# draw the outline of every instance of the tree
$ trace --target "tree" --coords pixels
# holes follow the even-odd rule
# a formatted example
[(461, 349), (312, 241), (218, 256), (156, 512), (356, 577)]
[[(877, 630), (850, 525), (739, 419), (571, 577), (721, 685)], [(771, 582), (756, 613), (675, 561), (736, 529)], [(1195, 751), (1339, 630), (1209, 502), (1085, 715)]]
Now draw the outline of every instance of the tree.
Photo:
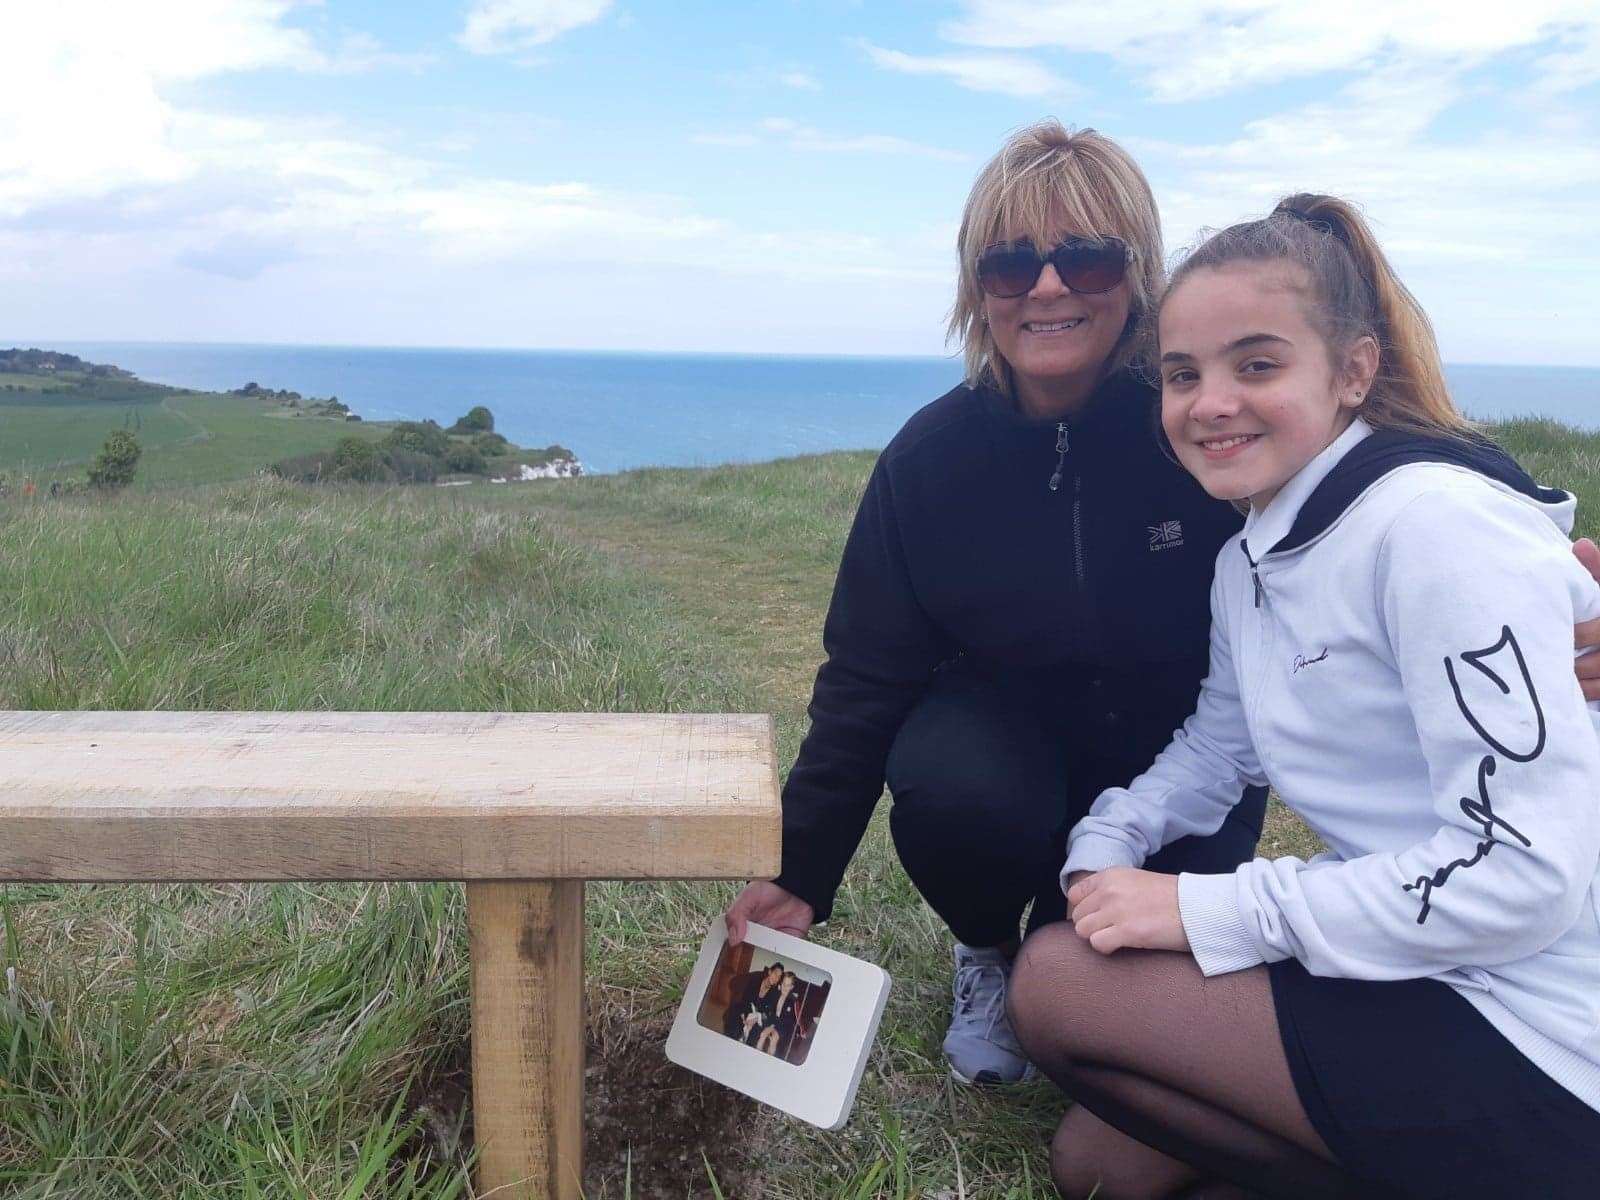
[(371, 482), (383, 477), (385, 469), (383, 461), (376, 447), (369, 441), (354, 437), (347, 437), (340, 441), (334, 450), (332, 475), (334, 479), (364, 482)]
[(384, 439), (384, 447), (402, 449), (442, 459), (450, 447), (450, 441), (436, 423), (422, 422), (399, 422)]
[(475, 447), (469, 444), (456, 444), (451, 447), (445, 457), (445, 465), (448, 471), (464, 473), (481, 474), (486, 470), (486, 462), (482, 453)]
[(88, 469), (88, 482), (93, 487), (108, 491), (120, 489), (132, 481), (141, 451), (137, 438), (130, 432), (120, 430), (112, 433)]
[(470, 443), (486, 456), (506, 454), (510, 452), (511, 444), (502, 434), (491, 432), (476, 434)]
[(494, 419), (490, 410), (483, 406), (474, 406), (447, 431), (453, 434), (470, 434), (493, 431)]

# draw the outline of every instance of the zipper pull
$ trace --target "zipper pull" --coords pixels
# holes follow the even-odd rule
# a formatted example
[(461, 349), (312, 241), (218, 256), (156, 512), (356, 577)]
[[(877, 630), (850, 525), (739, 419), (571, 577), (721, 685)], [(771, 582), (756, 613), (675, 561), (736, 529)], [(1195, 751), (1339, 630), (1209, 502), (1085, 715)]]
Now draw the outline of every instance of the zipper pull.
[(1257, 609), (1261, 608), (1264, 592), (1264, 588), (1259, 576), (1257, 563), (1250, 555), (1247, 541), (1241, 539), (1241, 548), (1250, 566), (1254, 589), (1254, 605)]
[(1058, 454), (1058, 459), (1054, 472), (1049, 479), (1049, 489), (1053, 492), (1057, 491), (1063, 477), (1065, 457), (1068, 449), (1068, 427), (1065, 422), (1057, 422), (1057, 437), (1055, 448)]

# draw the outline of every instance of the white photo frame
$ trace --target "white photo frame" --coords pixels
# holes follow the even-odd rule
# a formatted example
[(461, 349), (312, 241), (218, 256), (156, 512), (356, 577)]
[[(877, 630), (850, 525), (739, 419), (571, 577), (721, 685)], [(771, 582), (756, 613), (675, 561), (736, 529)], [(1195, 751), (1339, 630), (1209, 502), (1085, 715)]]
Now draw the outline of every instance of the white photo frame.
[[(878, 966), (751, 922), (741, 947), (728, 947), (725, 924), (719, 917), (707, 932), (665, 1047), (668, 1060), (825, 1129), (839, 1129), (847, 1121), (890, 988), (890, 975)], [(777, 963), (783, 967), (780, 977), (764, 992), (759, 988)], [(752, 1007), (763, 1019), (753, 1023)], [(785, 992), (785, 975), (794, 975)]]

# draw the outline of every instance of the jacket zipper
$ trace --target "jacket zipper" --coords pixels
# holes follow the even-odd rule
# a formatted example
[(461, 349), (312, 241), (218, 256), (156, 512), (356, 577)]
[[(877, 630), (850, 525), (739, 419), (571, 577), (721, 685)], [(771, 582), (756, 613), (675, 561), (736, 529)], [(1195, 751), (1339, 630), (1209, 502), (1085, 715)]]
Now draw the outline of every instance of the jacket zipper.
[[(1081, 477), (1074, 470), (1072, 519), (1075, 578), (1081, 595), (1087, 595), (1083, 549), (1082, 528)], [(1049, 480), (1049, 487), (1052, 492), (1058, 491), (1064, 476), (1066, 457), (1069, 447), (1069, 427), (1064, 421), (1057, 423), (1055, 449), (1058, 455), (1056, 466)]]
[[(1075, 592), (1085, 625), (1092, 630), (1096, 624), (1092, 614), (1086, 575), (1083, 529), (1081, 476), (1075, 469), (1072, 474), (1072, 519), (1073, 561)], [(1066, 472), (1066, 463), (1070, 442), (1068, 424), (1063, 421), (1057, 423), (1055, 448), (1058, 457), (1054, 470), (1049, 480), (1049, 487), (1052, 492), (1059, 491)], [(1094, 636), (1098, 641), (1098, 632)]]
[(1254, 588), (1254, 606), (1259, 610), (1262, 606), (1264, 590), (1259, 574), (1258, 563), (1250, 554), (1247, 540), (1241, 539), (1241, 548), (1249, 564)]
[(1075, 470), (1073, 480), (1073, 500), (1072, 515), (1075, 573), (1080, 595), (1087, 599), (1087, 590), (1085, 574), (1081, 514), (1082, 507), (1081, 496), (1081, 478)]

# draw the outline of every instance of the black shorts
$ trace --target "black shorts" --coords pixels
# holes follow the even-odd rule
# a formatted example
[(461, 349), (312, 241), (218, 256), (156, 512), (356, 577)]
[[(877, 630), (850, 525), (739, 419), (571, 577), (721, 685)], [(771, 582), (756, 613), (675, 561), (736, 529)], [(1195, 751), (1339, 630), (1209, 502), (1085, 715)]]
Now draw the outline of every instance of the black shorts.
[(1431, 980), (1377, 982), (1312, 976), (1295, 960), (1268, 966), (1280, 1033), (1296, 1089), (1309, 1119), (1344, 1169), (1373, 1184), (1373, 1196), (1562, 1200), (1600, 1197), (1600, 1114), (1537, 1067), (1448, 985)]

